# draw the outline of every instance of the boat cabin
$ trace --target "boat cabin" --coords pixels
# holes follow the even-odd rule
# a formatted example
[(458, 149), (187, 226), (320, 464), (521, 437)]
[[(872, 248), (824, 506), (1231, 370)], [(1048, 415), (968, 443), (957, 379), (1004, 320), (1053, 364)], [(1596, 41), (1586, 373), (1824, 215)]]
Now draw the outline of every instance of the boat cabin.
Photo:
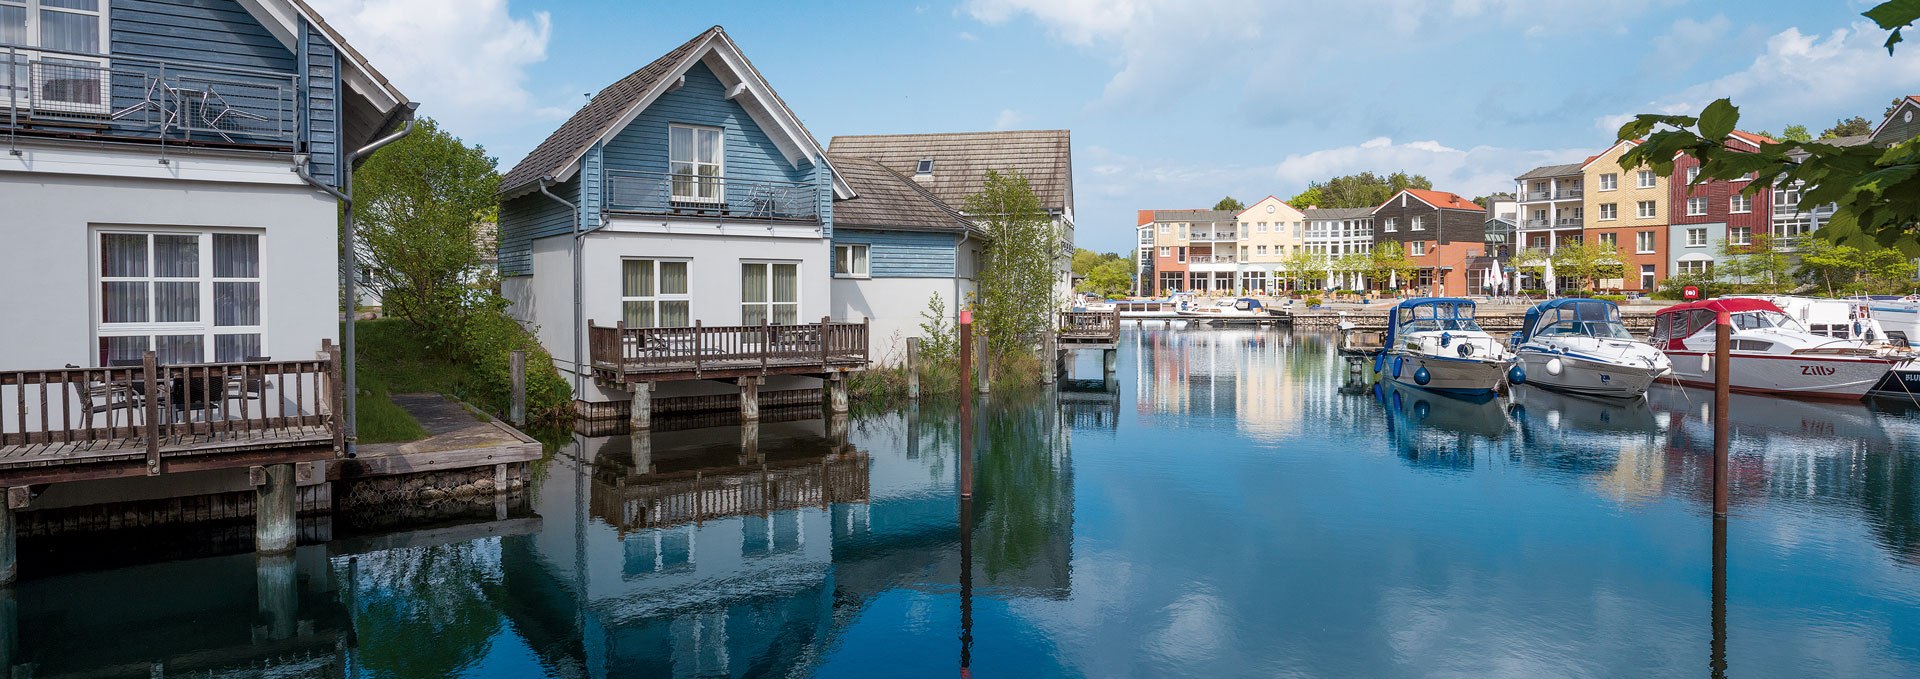
[(1561, 298), (1540, 304), (1527, 310), (1521, 331), (1515, 335), (1515, 344), (1523, 343), (1537, 336), (1588, 336), (1600, 338), (1632, 339), (1632, 335), (1624, 327), (1617, 304), (1605, 300), (1578, 298)]
[[(1730, 314), (1735, 330), (1757, 330), (1774, 328), (1801, 333), (1808, 332), (1799, 322), (1770, 301), (1752, 298), (1719, 298), (1670, 306), (1657, 312), (1651, 334), (1651, 343), (1656, 347), (1667, 350), (1688, 350), (1685, 340), (1711, 328), (1716, 324), (1718, 314), (1724, 312)], [(1772, 343), (1762, 340), (1735, 338), (1731, 349), (1738, 351), (1774, 352)]]
[(1433, 331), (1482, 332), (1475, 319), (1476, 306), (1473, 301), (1461, 298), (1416, 298), (1401, 302), (1389, 311), (1389, 330), (1388, 345), (1392, 345), (1401, 338), (1411, 333)]

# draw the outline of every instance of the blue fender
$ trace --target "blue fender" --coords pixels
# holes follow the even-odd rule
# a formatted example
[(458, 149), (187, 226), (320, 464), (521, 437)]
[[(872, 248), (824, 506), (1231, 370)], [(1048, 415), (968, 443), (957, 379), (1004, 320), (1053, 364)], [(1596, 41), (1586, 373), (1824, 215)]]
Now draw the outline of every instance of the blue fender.
[(1415, 402), (1413, 412), (1416, 418), (1423, 421), (1430, 415), (1432, 405), (1427, 401), (1423, 399)]
[(1449, 332), (1444, 332), (1440, 337), (1440, 345), (1443, 349), (1449, 346), (1452, 338)]
[(1395, 378), (1399, 378), (1402, 371), (1404, 361), (1403, 357), (1396, 356), (1392, 362), (1392, 376)]
[(1414, 373), (1414, 379), (1417, 384), (1423, 386), (1427, 385), (1431, 380), (1430, 372), (1425, 367), (1420, 367)]
[(1520, 385), (1525, 383), (1526, 379), (1526, 374), (1523, 368), (1519, 365), (1515, 365), (1509, 370), (1508, 375), (1509, 382), (1513, 385)]

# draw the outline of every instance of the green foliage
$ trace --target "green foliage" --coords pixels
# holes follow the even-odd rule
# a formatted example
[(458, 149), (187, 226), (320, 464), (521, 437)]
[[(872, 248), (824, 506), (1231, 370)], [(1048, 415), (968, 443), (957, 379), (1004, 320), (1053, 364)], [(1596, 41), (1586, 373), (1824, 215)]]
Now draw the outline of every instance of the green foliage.
[(922, 311), (919, 327), (921, 331), (920, 357), (927, 362), (937, 363), (951, 361), (957, 354), (957, 330), (951, 322), (945, 300), (936, 291), (928, 302), (928, 308)]
[(387, 312), (413, 324), (421, 341), (440, 351), (459, 351), (465, 324), (472, 315), (476, 289), (474, 277), (482, 259), (477, 236), (477, 227), (494, 213), (498, 183), (495, 162), (480, 146), (469, 147), (428, 119), (421, 119), (412, 133), (377, 153), (355, 173), (356, 253), (369, 286), (378, 293)]
[(1800, 142), (1811, 141), (1813, 138), (1805, 125), (1794, 124), (1786, 126), (1779, 136), (1769, 135), (1763, 135), (1786, 141), (1796, 141)]
[(1218, 201), (1212, 209), (1218, 211), (1232, 211), (1237, 212), (1246, 210), (1246, 206), (1236, 199), (1230, 196), (1227, 196)]
[(1377, 282), (1394, 284), (1403, 287), (1410, 283), (1409, 277), (1417, 270), (1418, 266), (1408, 258), (1401, 244), (1396, 241), (1382, 241), (1374, 245), (1370, 253), (1370, 274)]
[(1624, 270), (1624, 263), (1616, 249), (1599, 243), (1583, 242), (1561, 244), (1552, 256), (1556, 275), (1566, 276), (1582, 282), (1588, 288), (1597, 287), (1597, 280), (1601, 278), (1619, 278)]
[(1545, 250), (1533, 248), (1524, 248), (1512, 255), (1511, 262), (1518, 270), (1539, 273), (1543, 273), (1547, 264), (1552, 258)]
[(1293, 288), (1297, 290), (1301, 288), (1303, 279), (1311, 278), (1321, 274), (1325, 271), (1325, 262), (1302, 247), (1297, 249), (1283, 259), (1280, 263), (1279, 269), (1293, 284)]
[(400, 319), (361, 321), (357, 323), (360, 370), (362, 441), (369, 441), (369, 423), (367, 402), (383, 400), (392, 393), (441, 393), (463, 400), (504, 419), (511, 405), (510, 352), (515, 349), (526, 350), (528, 420), (542, 424), (561, 424), (571, 420), (571, 389), (535, 338), (502, 312), (481, 313), (466, 326), (462, 342), (469, 347), (459, 355), (433, 350), (422, 341), (419, 330)]
[(1819, 138), (1823, 140), (1846, 136), (1855, 136), (1871, 134), (1873, 130), (1874, 124), (1866, 118), (1859, 116), (1855, 116), (1851, 118), (1836, 120), (1835, 125), (1822, 132)]
[(1915, 265), (1912, 260), (1897, 252), (1878, 248), (1864, 250), (1846, 245), (1838, 245), (1815, 239), (1806, 243), (1800, 254), (1797, 275), (1832, 295), (1849, 294), (1901, 294), (1914, 290)]
[(1322, 305), (1322, 298), (1315, 296), (1305, 298), (1304, 303), (1309, 307), (1316, 307)]
[(1047, 329), (1058, 302), (1054, 298), (1055, 257), (1059, 254), (1059, 237), (1040, 201), (1025, 176), (1015, 173), (1005, 174), (989, 170), (981, 192), (967, 198), (964, 210), (987, 230), (988, 240), (984, 253), (978, 294), (974, 302), (978, 323), (995, 352), (1003, 354), (1030, 349)]
[(1756, 292), (1785, 292), (1796, 286), (1791, 258), (1782, 248), (1778, 248), (1770, 232), (1754, 232), (1751, 237), (1751, 243), (1747, 245), (1735, 245), (1730, 240), (1721, 244), (1716, 277), (1736, 284), (1754, 286)]
[(1376, 207), (1405, 188), (1432, 189), (1434, 184), (1423, 175), (1409, 175), (1403, 171), (1383, 176), (1368, 172), (1331, 178), (1325, 181), (1311, 182), (1306, 190), (1294, 196), (1288, 203), (1297, 207), (1343, 208)]
[(1592, 297), (1596, 299), (1618, 303), (1624, 302), (1628, 299), (1626, 295), (1610, 294), (1599, 294)]
[(1915, 21), (1920, 20), (1920, 0), (1892, 0), (1880, 4), (1861, 14), (1874, 22), (1881, 28), (1891, 31), (1885, 45), (1891, 56), (1897, 44), (1903, 41), (1902, 29), (1911, 26)]
[(1091, 271), (1080, 285), (1080, 291), (1093, 293), (1106, 297), (1116, 297), (1125, 295), (1133, 289), (1134, 267), (1126, 260), (1114, 259), (1103, 262)]
[(1698, 287), (1701, 299), (1732, 293), (1734, 287), (1717, 279), (1714, 270), (1701, 274), (1678, 274), (1660, 282), (1658, 288), (1651, 296), (1658, 299), (1675, 300), (1684, 299), (1684, 291), (1687, 286)]

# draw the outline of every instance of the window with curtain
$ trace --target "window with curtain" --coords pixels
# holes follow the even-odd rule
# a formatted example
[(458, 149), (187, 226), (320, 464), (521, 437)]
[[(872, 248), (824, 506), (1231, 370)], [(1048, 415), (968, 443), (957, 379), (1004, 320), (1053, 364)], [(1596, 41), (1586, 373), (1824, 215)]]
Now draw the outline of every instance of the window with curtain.
[(18, 53), (18, 59), (0, 69), (0, 107), (17, 97), (38, 107), (66, 111), (104, 111), (108, 97), (105, 59), (91, 59), (84, 55), (106, 55), (107, 0), (0, 0), (0, 43), (24, 49)]
[(723, 171), (723, 131), (719, 128), (678, 125), (669, 125), (669, 171), (672, 176), (672, 200), (682, 202), (720, 203), (724, 200)]
[(265, 331), (261, 287), (261, 242), (259, 234), (237, 233), (145, 232), (110, 231), (98, 233), (98, 300), (97, 329), (100, 365), (139, 361), (145, 351), (155, 351), (161, 363), (237, 362), (261, 356)]
[(834, 246), (835, 253), (834, 274), (840, 277), (864, 278), (869, 276), (869, 246), (865, 244), (845, 244)]
[(799, 320), (799, 264), (792, 262), (742, 262), (742, 321), (744, 325), (775, 324), (797, 324)]
[(691, 326), (688, 260), (627, 259), (623, 261), (622, 280), (622, 311), (624, 324), (631, 328), (684, 327)]

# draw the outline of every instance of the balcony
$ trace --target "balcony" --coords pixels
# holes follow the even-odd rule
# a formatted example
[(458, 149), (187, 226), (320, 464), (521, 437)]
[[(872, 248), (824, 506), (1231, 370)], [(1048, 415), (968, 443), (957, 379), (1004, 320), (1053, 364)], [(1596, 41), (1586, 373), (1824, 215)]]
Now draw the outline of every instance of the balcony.
[(1569, 200), (1581, 198), (1584, 193), (1583, 189), (1577, 188), (1561, 189), (1557, 191), (1534, 191), (1524, 194), (1520, 200), (1530, 202), (1556, 200)]
[(1584, 219), (1577, 217), (1564, 217), (1556, 219), (1545, 219), (1537, 218), (1525, 220), (1522, 224), (1522, 228), (1529, 229), (1548, 229), (1571, 228), (1581, 228)]
[(611, 212), (754, 220), (819, 223), (820, 190), (815, 184), (800, 182), (749, 180), (660, 172), (606, 170), (604, 186), (605, 209)]
[(1196, 231), (1190, 235), (1190, 241), (1234, 241), (1238, 239), (1238, 232), (1230, 231), (1202, 232)]
[(1195, 264), (1233, 264), (1236, 260), (1236, 255), (1191, 255), (1188, 262)]
[(194, 62), (156, 61), (0, 45), (0, 126), (12, 134), (94, 138), (203, 145), (291, 149), (298, 140), (300, 127), (297, 106), (298, 80), (294, 74)]

